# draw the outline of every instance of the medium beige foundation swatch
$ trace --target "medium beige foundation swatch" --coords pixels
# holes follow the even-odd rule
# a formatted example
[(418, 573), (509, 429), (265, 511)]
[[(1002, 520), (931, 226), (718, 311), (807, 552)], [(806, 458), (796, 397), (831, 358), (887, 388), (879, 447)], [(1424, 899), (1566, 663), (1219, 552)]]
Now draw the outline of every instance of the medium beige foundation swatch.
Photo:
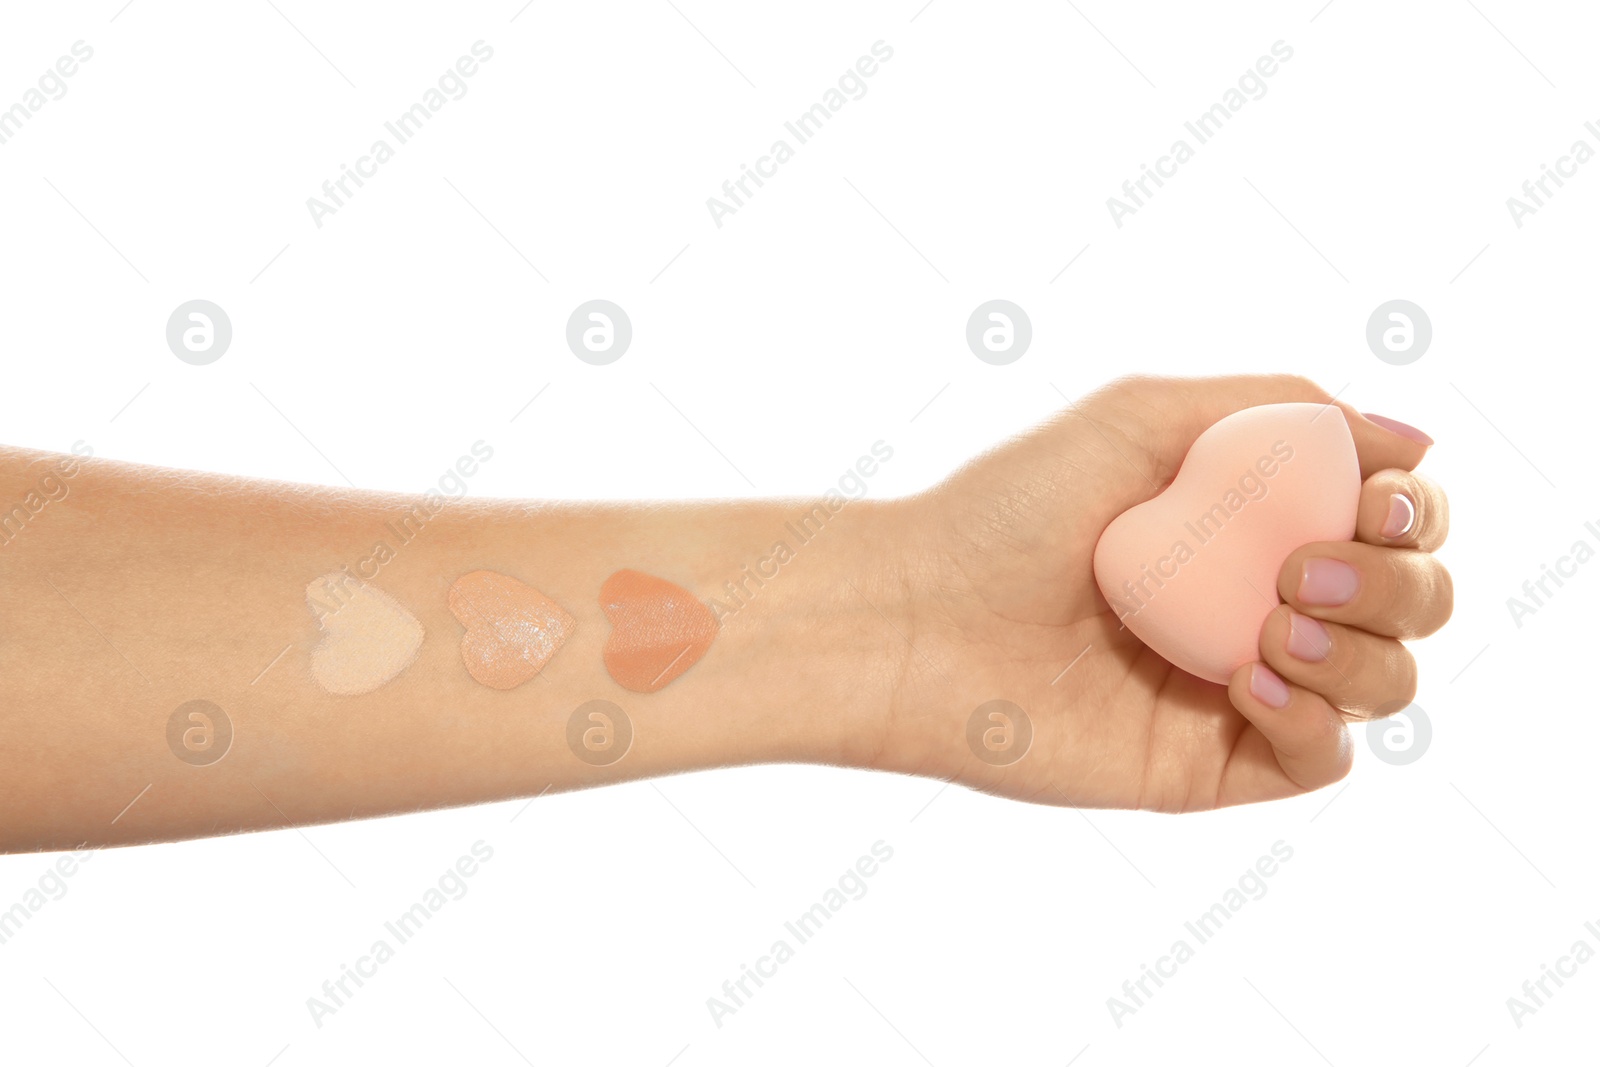
[(343, 572), (333, 572), (310, 583), (306, 589), (306, 600), (320, 626), (321, 638), (310, 654), (311, 673), (318, 685), (331, 694), (352, 696), (369, 693), (392, 681), (414, 661), (423, 642), (424, 630), (419, 620), (386, 593)]
[(608, 674), (623, 688), (640, 693), (654, 693), (676, 679), (703, 657), (718, 632), (718, 622), (709, 608), (685, 589), (663, 579), (625, 568), (608, 577), (600, 592), (601, 605), (613, 628), (602, 653)]
[(465, 629), (461, 642), (462, 657), (469, 674), (480, 683), (498, 690), (512, 690), (538, 674), (576, 629), (576, 620), (557, 603), (521, 581), (493, 571), (481, 570), (462, 575), (450, 588), (448, 598), (449, 608)]

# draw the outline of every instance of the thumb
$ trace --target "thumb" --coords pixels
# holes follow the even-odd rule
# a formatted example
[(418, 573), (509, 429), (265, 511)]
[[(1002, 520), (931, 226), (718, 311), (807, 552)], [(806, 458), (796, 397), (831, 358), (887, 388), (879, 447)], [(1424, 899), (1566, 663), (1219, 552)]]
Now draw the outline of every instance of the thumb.
[(1283, 403), (1313, 403), (1327, 406), (1316, 418), (1343, 416), (1354, 438), (1363, 479), (1380, 470), (1395, 468), (1411, 470), (1419, 463), (1430, 445), (1392, 428), (1391, 420), (1373, 421), (1307, 378), (1294, 375), (1240, 375), (1191, 379), (1136, 376), (1117, 379), (1078, 404), (1079, 413), (1125, 440), (1131, 446), (1123, 456), (1154, 484), (1162, 487), (1174, 477), (1189, 449), (1203, 431), (1230, 414), (1259, 405)]

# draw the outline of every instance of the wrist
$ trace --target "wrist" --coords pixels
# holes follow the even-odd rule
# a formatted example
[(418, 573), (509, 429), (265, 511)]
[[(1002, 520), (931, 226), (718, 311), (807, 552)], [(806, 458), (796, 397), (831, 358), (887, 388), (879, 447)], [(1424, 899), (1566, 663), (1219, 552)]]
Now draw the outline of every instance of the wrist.
[(805, 762), (871, 768), (879, 766), (908, 659), (915, 654), (908, 644), (909, 598), (905, 564), (909, 527), (904, 501), (835, 500), (835, 511), (823, 503), (784, 500), (761, 505), (749, 519), (747, 543), (755, 546), (721, 583), (710, 582), (708, 602), (718, 617), (729, 682), (747, 710), (740, 751), (731, 753), (728, 762)]

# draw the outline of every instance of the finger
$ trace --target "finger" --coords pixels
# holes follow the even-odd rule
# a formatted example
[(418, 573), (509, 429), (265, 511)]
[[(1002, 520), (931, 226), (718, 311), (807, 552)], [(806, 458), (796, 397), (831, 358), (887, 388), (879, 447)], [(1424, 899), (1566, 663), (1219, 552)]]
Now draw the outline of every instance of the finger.
[(1204, 430), (1232, 413), (1260, 405), (1282, 403), (1313, 403), (1329, 407), (1328, 418), (1336, 407), (1350, 428), (1364, 478), (1386, 468), (1412, 469), (1420, 462), (1433, 440), (1414, 428), (1382, 416), (1365, 416), (1347, 403), (1337, 400), (1313, 381), (1297, 375), (1244, 375), (1189, 379), (1146, 377), (1129, 377), (1116, 380), (1074, 407), (1074, 412), (1108, 428), (1133, 446), (1128, 457), (1154, 483), (1170, 480), (1192, 444)]
[(1434, 554), (1414, 550), (1385, 548), (1354, 542), (1321, 542), (1300, 546), (1289, 555), (1279, 573), (1277, 590), (1284, 602), (1303, 614), (1399, 639), (1422, 637), (1437, 631), (1449, 619), (1453, 609), (1453, 585), (1448, 571)]
[(1254, 406), (1281, 403), (1329, 403), (1333, 398), (1312, 380), (1296, 375), (1240, 375), (1190, 379), (1135, 376), (1120, 378), (1087, 398), (1078, 408), (1082, 414), (1109, 427), (1132, 445), (1131, 458), (1153, 482), (1162, 483), (1172, 479), (1191, 445), (1205, 429), (1229, 415)]
[(1379, 717), (1407, 704), (1415, 697), (1418, 673), (1414, 658), (1400, 641), (1336, 623), (1323, 623), (1281, 604), (1267, 619), (1262, 628), (1259, 651), (1263, 661), (1286, 681), (1321, 695), (1330, 705), (1361, 719)]
[(1449, 520), (1447, 499), (1442, 489), (1429, 479), (1407, 471), (1391, 468), (1374, 473), (1363, 484), (1358, 510), (1356, 539), (1374, 545), (1415, 548), (1432, 552), (1442, 545), (1447, 536)]
[(1320, 788), (1345, 777), (1353, 763), (1353, 745), (1342, 716), (1317, 693), (1286, 682), (1262, 662), (1240, 666), (1229, 682), (1229, 698), (1234, 707), (1256, 728), (1260, 741), (1241, 739), (1223, 772), (1218, 804), (1270, 799)]
[(1432, 438), (1411, 426), (1382, 416), (1362, 414), (1345, 402), (1336, 402), (1344, 413), (1355, 443), (1363, 479), (1391, 467), (1408, 471), (1416, 467), (1433, 443)]

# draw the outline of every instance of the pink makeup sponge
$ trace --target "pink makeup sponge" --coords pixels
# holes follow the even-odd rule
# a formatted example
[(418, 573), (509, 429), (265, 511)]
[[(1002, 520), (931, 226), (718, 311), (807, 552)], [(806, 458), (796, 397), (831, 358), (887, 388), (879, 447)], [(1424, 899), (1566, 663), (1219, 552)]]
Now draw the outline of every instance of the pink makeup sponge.
[(1100, 536), (1094, 555), (1094, 572), (1100, 591), (1128, 629), (1169, 662), (1201, 678), (1226, 685), (1236, 668), (1258, 659), (1260, 627), (1279, 602), (1277, 576), (1290, 552), (1308, 542), (1349, 540), (1354, 536), (1361, 483), (1359, 464), (1352, 436), (1341, 410), (1332, 404), (1290, 403), (1253, 407), (1230, 415), (1205, 430), (1192, 445), (1172, 483), (1157, 496), (1118, 515)]

